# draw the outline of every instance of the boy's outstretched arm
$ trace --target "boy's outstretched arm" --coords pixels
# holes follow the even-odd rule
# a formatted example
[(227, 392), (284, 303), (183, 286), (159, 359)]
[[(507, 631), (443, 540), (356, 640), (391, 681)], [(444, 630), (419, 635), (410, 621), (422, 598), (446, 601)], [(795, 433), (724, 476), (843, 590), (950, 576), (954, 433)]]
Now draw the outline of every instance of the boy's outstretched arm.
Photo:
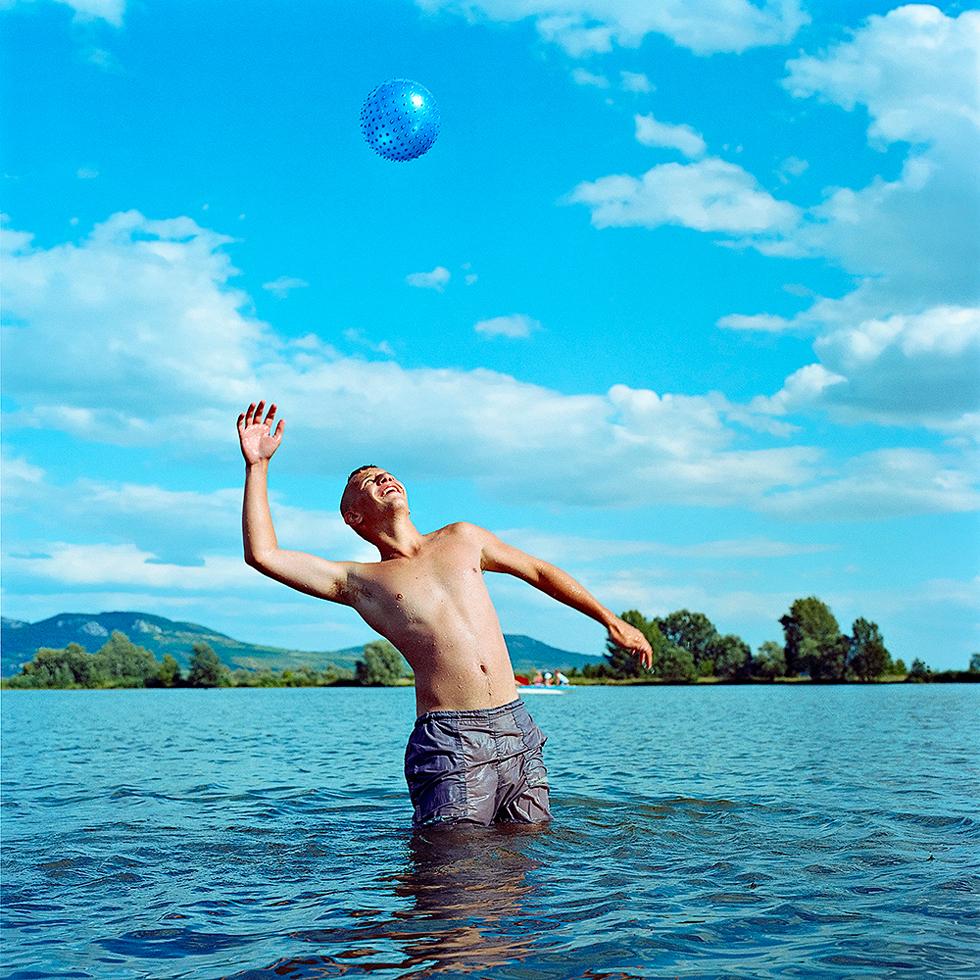
[(267, 481), (269, 461), (281, 443), (285, 421), (280, 420), (273, 433), (272, 426), (276, 413), (276, 404), (271, 404), (264, 421), (262, 415), (265, 403), (261, 400), (257, 405), (253, 403), (239, 417), (237, 422), (241, 449), (246, 465), (242, 520), (244, 553), (246, 563), (268, 576), (299, 591), (321, 598), (344, 603), (348, 568), (347, 564), (329, 561), (313, 555), (279, 548), (269, 507)]
[(596, 620), (606, 628), (611, 641), (633, 653), (648, 668), (652, 667), (653, 657), (651, 646), (642, 632), (616, 616), (570, 575), (557, 567), (506, 544), (490, 532), (480, 528), (479, 532), (482, 540), (482, 568), (487, 571), (508, 573), (522, 579), (550, 596)]

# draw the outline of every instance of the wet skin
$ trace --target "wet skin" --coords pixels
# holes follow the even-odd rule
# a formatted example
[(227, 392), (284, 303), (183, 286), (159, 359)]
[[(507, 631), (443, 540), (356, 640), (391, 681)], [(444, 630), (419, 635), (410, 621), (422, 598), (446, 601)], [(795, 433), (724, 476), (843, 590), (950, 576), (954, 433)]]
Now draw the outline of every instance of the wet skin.
[(350, 564), (344, 598), (370, 626), (391, 641), (403, 654), (415, 672), (417, 710), (488, 708), (504, 704), (517, 698), (512, 667), (496, 613), (483, 578), (482, 529), (466, 524), (453, 524), (424, 536), (418, 551), (410, 557), (394, 557), (376, 563)]
[(417, 712), (497, 707), (517, 698), (511, 662), (482, 573), (489, 570), (511, 574), (605, 625), (611, 640), (632, 651), (648, 667), (653, 655), (645, 636), (607, 610), (568, 573), (506, 544), (490, 532), (473, 524), (455, 523), (424, 535), (412, 525), (405, 486), (383, 468), (370, 467), (351, 475), (342, 502), (343, 518), (356, 532), (379, 549), (380, 562), (340, 562), (279, 548), (269, 510), (267, 490), (268, 462), (282, 441), (283, 421), (272, 431), (277, 406), (273, 404), (263, 421), (263, 401), (239, 415), (238, 429), (246, 470), (243, 521), (245, 560), (264, 574), (302, 592), (353, 607), (369, 625), (401, 651), (415, 672)]

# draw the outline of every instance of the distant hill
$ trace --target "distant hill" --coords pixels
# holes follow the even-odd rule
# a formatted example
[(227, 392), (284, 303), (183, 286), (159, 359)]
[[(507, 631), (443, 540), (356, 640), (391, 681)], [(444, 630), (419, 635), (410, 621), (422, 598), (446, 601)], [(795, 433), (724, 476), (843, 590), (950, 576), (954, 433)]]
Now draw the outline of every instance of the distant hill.
[[(5, 618), (0, 623), (0, 675), (7, 676), (19, 673), (23, 663), (32, 659), (39, 647), (64, 648), (69, 642), (79, 643), (91, 652), (97, 650), (115, 629), (126, 633), (132, 641), (147, 648), (159, 658), (168, 653), (186, 670), (194, 642), (205, 642), (213, 648), (223, 662), (231, 668), (282, 670), (307, 665), (321, 670), (329, 663), (350, 669), (361, 655), (362, 645), (333, 651), (301, 651), (243, 642), (199, 624), (176, 621), (142, 612), (104, 612), (99, 614), (64, 613), (33, 623)], [(515, 670), (521, 673), (540, 667), (569, 669), (600, 661), (600, 657), (562, 650), (523, 635), (505, 635)]]

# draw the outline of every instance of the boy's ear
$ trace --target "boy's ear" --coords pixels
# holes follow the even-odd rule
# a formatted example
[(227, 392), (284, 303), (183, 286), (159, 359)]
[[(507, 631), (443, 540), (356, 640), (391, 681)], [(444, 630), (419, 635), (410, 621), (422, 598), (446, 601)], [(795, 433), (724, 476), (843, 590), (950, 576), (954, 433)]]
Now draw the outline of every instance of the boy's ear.
[(357, 526), (362, 520), (362, 515), (354, 511), (348, 511), (343, 516), (345, 523), (352, 528)]

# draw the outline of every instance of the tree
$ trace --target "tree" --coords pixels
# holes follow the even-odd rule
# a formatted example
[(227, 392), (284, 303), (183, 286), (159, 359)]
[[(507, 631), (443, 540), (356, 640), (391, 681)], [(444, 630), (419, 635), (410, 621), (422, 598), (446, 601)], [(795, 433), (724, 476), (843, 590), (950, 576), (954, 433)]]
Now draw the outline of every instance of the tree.
[(366, 686), (395, 686), (405, 675), (407, 666), (401, 654), (388, 641), (375, 641), (363, 646), (362, 659), (357, 661), (355, 667), (355, 679), (358, 684)]
[(32, 660), (23, 666), (22, 673), (12, 680), (11, 686), (21, 688), (67, 688), (100, 686), (100, 679), (95, 658), (77, 643), (69, 643), (66, 648), (39, 648)]
[(215, 652), (207, 643), (197, 642), (193, 644), (188, 677), (188, 686), (202, 688), (211, 688), (228, 685), (230, 674), (228, 668), (223, 665)]
[(928, 680), (931, 675), (930, 669), (923, 660), (916, 658), (913, 662), (906, 679), (912, 682), (923, 682)]
[(110, 638), (95, 654), (96, 670), (103, 675), (108, 686), (125, 687), (144, 687), (158, 676), (160, 665), (150, 651), (133, 643), (125, 633), (117, 630), (111, 633)]
[(900, 658), (895, 660), (892, 667), (893, 673), (900, 675), (906, 675), (908, 671), (905, 663), (903, 659)]
[(715, 675), (732, 680), (749, 678), (751, 666), (751, 649), (739, 636), (731, 634), (727, 634), (717, 638), (711, 648), (712, 660), (714, 664)]
[(714, 672), (714, 647), (719, 639), (718, 631), (704, 613), (681, 609), (653, 621), (668, 643), (688, 651), (692, 656), (699, 675), (708, 676)]
[(848, 661), (849, 666), (861, 681), (871, 681), (882, 675), (890, 664), (890, 655), (884, 644), (878, 625), (863, 618), (859, 618), (853, 622)]
[(779, 619), (785, 634), (784, 654), (787, 676), (795, 676), (806, 671), (813, 680), (834, 679), (843, 679), (845, 675), (849, 643), (846, 638), (842, 638), (839, 625), (828, 606), (816, 597), (812, 596), (793, 601), (789, 613)]
[(171, 687), (178, 686), (182, 680), (180, 666), (176, 659), (171, 654), (165, 654), (163, 658), (157, 674), (157, 683), (162, 687)]
[(695, 680), (698, 675), (698, 671), (692, 654), (686, 650), (665, 641), (660, 650), (655, 650), (654, 672), (665, 681), (674, 682), (690, 682)]
[(784, 648), (774, 641), (765, 641), (760, 646), (755, 657), (752, 662), (752, 669), (754, 676), (769, 680), (786, 675), (786, 666)]
[(980, 652), (971, 654), (968, 670), (971, 673), (980, 673)]

